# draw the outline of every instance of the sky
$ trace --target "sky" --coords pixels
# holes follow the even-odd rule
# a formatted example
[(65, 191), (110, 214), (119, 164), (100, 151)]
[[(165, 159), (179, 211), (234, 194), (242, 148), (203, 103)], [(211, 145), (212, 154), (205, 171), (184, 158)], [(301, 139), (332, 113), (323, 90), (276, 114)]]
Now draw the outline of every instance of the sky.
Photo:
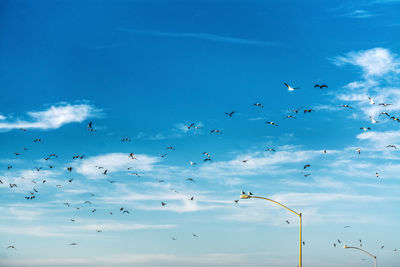
[[(317, 267), (322, 266), (372, 266), (373, 258), (355, 249), (343, 249), (344, 245), (357, 247), (376, 255), (380, 266), (394, 267), (400, 265), (399, 195), (400, 189), (400, 79), (400, 1), (267, 1), (125, 0), (37, 1), (3, 0), (0, 4), (0, 210), (0, 266), (212, 266), (298, 266), (298, 217), (274, 203), (257, 199), (240, 199), (241, 190), (275, 200), (303, 215), (303, 266)], [(288, 90), (284, 83), (298, 89)]]

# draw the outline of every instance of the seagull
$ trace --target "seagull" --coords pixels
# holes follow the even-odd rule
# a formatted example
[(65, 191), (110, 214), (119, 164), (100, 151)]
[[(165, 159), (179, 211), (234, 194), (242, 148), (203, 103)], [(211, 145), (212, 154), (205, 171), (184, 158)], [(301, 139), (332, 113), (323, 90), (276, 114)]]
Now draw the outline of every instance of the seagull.
[(69, 179), (68, 182), (70, 183), (75, 179)]
[(369, 116), (370, 119), (372, 124), (378, 123), (380, 121), (376, 121), (376, 120), (371, 117), (373, 116)]
[(275, 126), (279, 126), (274, 122), (267, 122), (269, 121), (265, 122), (267, 124), (274, 125)]
[(62, 203), (65, 205), (69, 207), (70, 207), (70, 204), (68, 203)]
[(352, 226), (344, 226), (344, 228), (350, 228)]
[(245, 159), (247, 160), (240, 160), (244, 163), (245, 163), (249, 160)]
[(363, 126), (364, 127), (361, 127), (359, 128), (365, 131), (371, 130), (370, 126), (369, 128), (368, 126), (367, 128)]
[(358, 153), (359, 155), (361, 152), (361, 148), (357, 148), (356, 150)]
[(160, 157), (163, 158), (168, 154), (159, 154)]
[(305, 169), (309, 167), (311, 167), (311, 165), (309, 164), (307, 164), (302, 168)]
[(68, 167), (67, 169), (70, 173), (71, 172), (73, 168), (72, 167)]
[(379, 177), (379, 173), (375, 172), (377, 173), (375, 174), (378, 179)]
[(289, 85), (286, 83), (283, 84), (288, 88), (288, 91), (293, 91), (301, 88), (298, 87), (294, 88)]
[(107, 175), (107, 170), (108, 172), (107, 168), (103, 173), (105, 175)]
[(333, 246), (336, 247), (336, 245), (337, 244), (333, 243)]
[(384, 115), (388, 116), (390, 119), (391, 116), (386, 112), (381, 112), (379, 115), (379, 116)]
[(161, 202), (162, 206), (164, 206), (168, 203), (165, 202)]
[(258, 106), (262, 108), (265, 107), (260, 103), (256, 103), (252, 105), (257, 106)]
[(70, 219), (71, 222), (75, 222), (75, 219)]
[(194, 182), (196, 181), (192, 178), (188, 178), (185, 180)]
[(193, 195), (192, 197), (187, 200), (194, 200), (194, 199)]
[(392, 119), (392, 120), (400, 122), (400, 119), (393, 116), (389, 118)]
[(101, 230), (96, 229), (96, 233), (97, 231), (98, 233), (103, 231)]
[(79, 244), (76, 243), (71, 243), (68, 245), (70, 245), (74, 246)]
[(264, 151), (270, 151), (275, 152), (277, 151), (273, 148), (268, 148)]
[(290, 223), (287, 219), (286, 222), (288, 225)]
[(207, 158), (203, 160), (205, 161), (204, 162), (208, 161), (212, 161), (212, 159), (211, 158)]
[(192, 233), (193, 237), (197, 237), (196, 238), (198, 237), (196, 234)]
[(312, 109), (304, 109), (304, 114), (306, 113), (310, 113), (315, 111)]
[(222, 134), (222, 131), (221, 131), (217, 129), (214, 129), (209, 132), (211, 133), (217, 133)]
[(305, 178), (306, 177), (307, 177), (311, 175), (311, 173), (305, 173), (303, 174)]
[(127, 138), (122, 138), (122, 140), (120, 141), (124, 142), (129, 141), (130, 143), (131, 139)]
[(388, 148), (392, 148), (396, 149), (398, 148), (394, 145), (389, 145), (385, 146)]
[(175, 237), (171, 237), (172, 240), (176, 240), (176, 238)]
[(384, 103), (379, 103), (379, 105), (384, 105), (382, 106), (386, 107), (390, 105), (391, 105), (393, 104)]
[(228, 113), (227, 111), (225, 114), (230, 117), (232, 117), (232, 115), (236, 112), (234, 111)]
[(42, 142), (42, 140), (40, 139), (34, 139), (33, 143), (34, 142)]
[(368, 97), (370, 104), (375, 104), (375, 103), (371, 97)]
[(137, 159), (136, 160), (138, 159), (136, 158), (134, 153), (129, 153), (129, 157), (133, 159)]
[(384, 247), (384, 245), (382, 245), (381, 248), (382, 250)]
[(190, 165), (193, 165), (191, 166), (196, 165), (196, 163), (189, 160)]
[(288, 116), (284, 117), (284, 119), (291, 118), (295, 119), (297, 118), (291, 115), (286, 115)]
[(317, 84), (313, 86), (315, 87), (313, 88), (320, 87), (318, 88), (323, 89), (324, 87), (327, 88), (329, 87), (325, 84), (319, 85)]
[(208, 156), (206, 157), (210, 158), (210, 154), (206, 152), (204, 152), (201, 154)]
[(124, 209), (123, 213), (128, 213), (129, 215), (129, 211), (125, 210)]
[(175, 151), (175, 148), (171, 146), (165, 148), (168, 150), (169, 149)]
[(9, 249), (11, 248), (16, 250), (16, 247), (14, 245), (10, 245), (6, 248)]
[(340, 107), (347, 108), (354, 108), (346, 104), (345, 105), (341, 105)]
[(337, 238), (338, 243), (340, 243), (342, 242), (338, 239)]
[(90, 204), (92, 204), (91, 201), (86, 201), (83, 203), (88, 204), (92, 205)]
[(96, 209), (94, 209), (93, 208), (92, 213), (96, 212)]
[(233, 201), (237, 204), (239, 201), (240, 200), (235, 200)]

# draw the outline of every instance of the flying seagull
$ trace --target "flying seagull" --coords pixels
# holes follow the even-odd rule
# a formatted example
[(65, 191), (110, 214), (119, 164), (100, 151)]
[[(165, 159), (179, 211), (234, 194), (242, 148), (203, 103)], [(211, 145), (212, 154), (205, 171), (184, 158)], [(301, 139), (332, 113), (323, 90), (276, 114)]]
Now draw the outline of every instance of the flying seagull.
[(274, 122), (270, 122), (268, 121), (264, 123), (272, 125), (276, 126), (279, 126)]
[(233, 111), (229, 112), (225, 112), (225, 113), (228, 117), (232, 117), (232, 116), (235, 112), (236, 111)]
[(315, 86), (314, 84), (314, 88), (319, 87), (321, 89), (325, 88), (323, 87), (327, 88), (329, 87), (325, 84), (321, 84), (323, 85), (316, 84)]
[(286, 83), (283, 84), (288, 88), (288, 91), (293, 91), (301, 88), (298, 87), (294, 88), (295, 87), (292, 87)]

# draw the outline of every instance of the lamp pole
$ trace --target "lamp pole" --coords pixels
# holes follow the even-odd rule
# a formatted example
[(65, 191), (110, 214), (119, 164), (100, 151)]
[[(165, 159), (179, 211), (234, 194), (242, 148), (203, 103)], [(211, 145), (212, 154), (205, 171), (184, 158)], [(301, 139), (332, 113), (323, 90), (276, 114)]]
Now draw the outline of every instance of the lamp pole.
[(343, 248), (347, 249), (350, 248), (359, 250), (365, 253), (370, 256), (374, 259), (374, 267), (377, 267), (377, 257), (366, 251), (357, 247), (347, 246), (345, 244)]
[(268, 198), (250, 195), (243, 194), (239, 197), (242, 199), (245, 199), (254, 198), (266, 200), (274, 203), (279, 205), (289, 211), (293, 213), (299, 217), (299, 263), (298, 267), (302, 267), (302, 214), (296, 212), (282, 204), (278, 202)]

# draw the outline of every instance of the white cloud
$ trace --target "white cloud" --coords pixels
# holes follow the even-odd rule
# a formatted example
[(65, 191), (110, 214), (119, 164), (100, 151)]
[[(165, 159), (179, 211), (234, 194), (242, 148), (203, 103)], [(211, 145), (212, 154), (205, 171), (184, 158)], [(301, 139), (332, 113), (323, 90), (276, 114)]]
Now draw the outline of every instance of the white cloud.
[[(322, 153), (320, 150), (293, 150), (288, 147), (281, 151), (279, 150), (275, 152), (264, 152), (262, 153), (258, 152), (250, 154), (239, 155), (235, 159), (228, 161), (221, 161), (203, 165), (199, 168), (197, 176), (209, 177), (211, 173), (213, 177), (224, 176), (234, 177), (236, 176), (257, 175), (270, 173), (278, 173), (280, 174), (290, 172), (292, 171), (287, 168), (283, 170), (282, 165), (287, 165), (297, 163), (302, 164)], [(248, 160), (245, 164), (242, 160)]]
[(0, 120), (5, 120), (7, 118), (5, 116), (1, 115), (0, 116)]
[(359, 51), (357, 52), (352, 52), (348, 53), (344, 56), (339, 56), (334, 59), (334, 63), (337, 65), (349, 64), (361, 67), (364, 77), (377, 76), (382, 76), (392, 72), (396, 73), (400, 72), (398, 60), (396, 55), (390, 52), (390, 50), (383, 48), (374, 48), (372, 49)]
[(74, 105), (61, 103), (63, 104), (53, 105), (49, 108), (43, 111), (32, 111), (27, 113), (30, 118), (29, 120), (18, 119), (14, 121), (8, 121), (4, 119), (0, 124), (0, 130), (9, 130), (21, 128), (32, 129), (56, 129), (66, 124), (76, 122), (82, 122), (88, 118), (99, 114), (99, 110), (90, 105), (84, 104), (76, 104)]
[(396, 145), (400, 137), (400, 131), (389, 131), (379, 132), (371, 131), (369, 132), (362, 133), (358, 135), (357, 134), (357, 138), (363, 140), (367, 140), (369, 141), (376, 146), (384, 148), (388, 145), (391, 144)]
[[(78, 162), (70, 163), (75, 168), (77, 172), (90, 178), (108, 178), (108, 176), (103, 174), (106, 168), (108, 175), (114, 172), (119, 172), (124, 171), (128, 173), (127, 168), (132, 166), (131, 172), (138, 172), (149, 171), (153, 169), (156, 163), (161, 160), (157, 157), (153, 157), (142, 154), (135, 154), (136, 159), (131, 158), (128, 153), (111, 153), (107, 154), (93, 157), (89, 157)], [(105, 169), (99, 169), (95, 166), (103, 167)]]

